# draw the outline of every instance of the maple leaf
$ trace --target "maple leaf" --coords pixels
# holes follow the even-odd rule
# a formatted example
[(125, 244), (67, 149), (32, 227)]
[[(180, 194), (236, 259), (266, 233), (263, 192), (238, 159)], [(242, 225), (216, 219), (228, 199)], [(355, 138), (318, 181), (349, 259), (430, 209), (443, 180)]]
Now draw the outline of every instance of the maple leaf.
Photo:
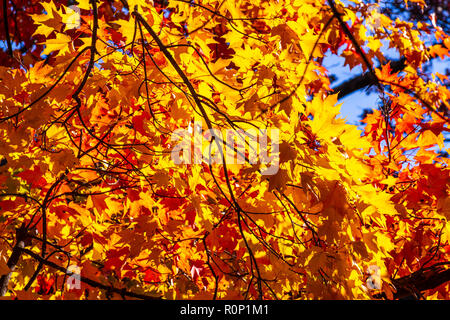
[(142, 279), (146, 282), (159, 282), (160, 280), (160, 274), (157, 272), (151, 269), (147, 269), (144, 274), (144, 279)]
[(61, 33), (57, 33), (55, 39), (48, 39), (43, 43), (46, 47), (42, 53), (43, 55), (47, 55), (55, 51), (59, 50), (59, 55), (64, 55), (65, 53), (70, 51), (69, 44), (72, 40), (71, 37)]
[(21, 178), (27, 182), (30, 186), (34, 188), (38, 187), (42, 187), (47, 183), (44, 177), (42, 177), (42, 173), (40, 167), (35, 165), (33, 170), (29, 169), (17, 174), (16, 176)]
[(42, 34), (46, 37), (54, 31), (59, 32), (63, 24), (62, 17), (62, 11), (57, 9), (54, 2), (50, 1), (51, 2), (42, 2), (40, 3), (44, 9), (46, 13), (42, 14), (38, 14), (32, 15), (34, 22), (40, 24), (34, 33), (35, 34)]
[(281, 169), (274, 175), (269, 176), (269, 186), (268, 190), (271, 191), (275, 189), (278, 190), (283, 190), (286, 186), (287, 181), (289, 180), (289, 176), (286, 170), (285, 169)]

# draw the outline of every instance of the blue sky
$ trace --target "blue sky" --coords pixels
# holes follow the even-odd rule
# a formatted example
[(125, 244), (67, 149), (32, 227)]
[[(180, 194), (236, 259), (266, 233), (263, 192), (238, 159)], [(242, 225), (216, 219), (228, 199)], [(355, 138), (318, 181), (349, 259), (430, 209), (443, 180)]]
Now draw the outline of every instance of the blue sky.
[[(362, 89), (344, 97), (338, 102), (342, 104), (341, 109), (341, 113), (344, 118), (346, 118), (349, 123), (358, 125), (360, 121), (359, 117), (365, 108), (373, 108), (377, 107), (378, 95), (376, 92), (368, 94)], [(327, 55), (324, 60), (324, 65), (329, 71), (329, 75), (334, 74), (338, 79), (332, 83), (330, 87), (335, 87), (343, 82), (361, 74), (362, 72), (362, 68), (358, 66), (350, 70), (349, 66), (344, 66), (345, 59), (334, 55)], [(445, 70), (450, 68), (450, 57), (448, 57), (443, 60), (436, 58), (430, 62), (431, 66), (430, 72), (438, 72), (445, 75)], [(390, 58), (396, 59), (399, 57), (394, 55), (390, 55)]]
[[(377, 92), (373, 92), (367, 94), (365, 89), (361, 89), (347, 96), (338, 101), (342, 104), (340, 109), (341, 117), (346, 119), (347, 123), (357, 125), (362, 130), (364, 124), (360, 122), (360, 116), (364, 109), (370, 109), (377, 108), (379, 98)], [(324, 65), (329, 71), (329, 75), (334, 74), (338, 79), (331, 84), (331, 87), (335, 87), (343, 82), (356, 76), (362, 73), (362, 67), (356, 67), (351, 70), (348, 66), (344, 66), (344, 58), (334, 56), (329, 56), (324, 59)], [(430, 61), (431, 67), (429, 72), (445, 74), (446, 69), (450, 69), (450, 57), (446, 57), (445, 59), (435, 58)], [(444, 140), (450, 138), (450, 134), (447, 132), (443, 132)], [(444, 149), (448, 150), (450, 147), (450, 142), (444, 142)], [(435, 150), (439, 150), (438, 146)]]

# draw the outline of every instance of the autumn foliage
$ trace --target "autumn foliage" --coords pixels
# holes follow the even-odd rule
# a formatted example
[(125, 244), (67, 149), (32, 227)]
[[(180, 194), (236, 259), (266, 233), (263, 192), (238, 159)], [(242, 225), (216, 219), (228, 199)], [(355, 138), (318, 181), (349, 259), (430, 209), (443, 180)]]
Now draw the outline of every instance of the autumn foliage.
[[(438, 25), (392, 18), (363, 1), (303, 0), (221, 1), (215, 0), (123, 1), (101, 0), (57, 1), (3, 0), (0, 72), (0, 290), (4, 297), (22, 299), (391, 299), (407, 296), (429, 299), (449, 299), (450, 230), (449, 161), (445, 153), (444, 136), (449, 130), (449, 80), (444, 74), (425, 72), (423, 67), (429, 60), (449, 57), (450, 39)], [(275, 175), (261, 175), (262, 163), (174, 164), (170, 155), (175, 143), (171, 134), (178, 129), (192, 130), (194, 121), (201, 121), (203, 129), (279, 130), (280, 167)], [(365, 115), (363, 130), (341, 118), (338, 93), (332, 90), (329, 70), (323, 66), (324, 56), (342, 56), (349, 67), (362, 66), (379, 96), (379, 104), (365, 106), (373, 110)], [(395, 50), (404, 61), (402, 70), (393, 72), (385, 49)], [(80, 267), (82, 288), (67, 286), (71, 266)], [(79, 10), (79, 20), (69, 8), (74, 2)], [(413, 0), (404, 5), (426, 5), (424, 0)], [(205, 139), (204, 147), (225, 142)]]

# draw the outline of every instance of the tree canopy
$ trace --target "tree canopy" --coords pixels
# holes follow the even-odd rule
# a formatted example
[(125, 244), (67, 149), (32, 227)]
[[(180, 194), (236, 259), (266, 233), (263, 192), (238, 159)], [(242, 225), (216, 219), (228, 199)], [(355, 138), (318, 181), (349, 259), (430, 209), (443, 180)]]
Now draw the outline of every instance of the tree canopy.
[[(396, 15), (376, 2), (327, 0), (197, 0), (141, 1), (83, 0), (71, 1), (3, 0), (0, 64), (0, 294), (8, 298), (31, 299), (397, 299), (409, 296), (419, 299), (449, 299), (450, 230), (449, 161), (445, 154), (445, 136), (449, 130), (449, 77), (423, 67), (431, 60), (449, 57), (450, 38), (432, 16)], [(379, 105), (368, 105), (362, 128), (350, 124), (341, 116), (339, 98), (347, 91), (357, 90), (370, 84), (379, 96)], [(364, 72), (360, 79), (336, 88), (331, 85), (331, 73), (322, 62), (334, 56), (343, 58), (350, 69), (360, 65)], [(426, 0), (404, 0), (400, 5), (429, 12)], [(186, 142), (181, 164), (173, 160), (180, 146), (180, 136)], [(242, 161), (230, 161), (225, 150), (235, 151)], [(390, 61), (386, 49), (395, 50), (401, 60)], [(225, 132), (236, 133), (230, 143)], [(254, 137), (266, 137), (265, 145)], [(266, 169), (275, 162), (276, 170)], [(191, 161), (199, 153), (204, 156)]]

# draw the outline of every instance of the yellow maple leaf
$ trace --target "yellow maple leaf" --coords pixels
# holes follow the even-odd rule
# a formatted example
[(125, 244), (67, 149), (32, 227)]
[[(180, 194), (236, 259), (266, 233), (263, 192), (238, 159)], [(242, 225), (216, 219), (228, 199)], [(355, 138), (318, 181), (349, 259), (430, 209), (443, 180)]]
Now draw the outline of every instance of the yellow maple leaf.
[(47, 39), (45, 43), (43, 43), (46, 47), (42, 53), (43, 55), (47, 55), (54, 51), (59, 50), (59, 54), (63, 55), (64, 53), (69, 52), (69, 44), (71, 41), (71, 37), (61, 33), (58, 33), (55, 39)]
[(380, 182), (387, 185), (389, 187), (394, 186), (396, 183), (397, 179), (392, 176), (389, 176), (389, 177), (381, 181)]
[(445, 147), (444, 146), (442, 133), (438, 136), (437, 136), (430, 130), (425, 130), (420, 136), (418, 140), (418, 146), (422, 147), (431, 146), (437, 144), (441, 148)]

